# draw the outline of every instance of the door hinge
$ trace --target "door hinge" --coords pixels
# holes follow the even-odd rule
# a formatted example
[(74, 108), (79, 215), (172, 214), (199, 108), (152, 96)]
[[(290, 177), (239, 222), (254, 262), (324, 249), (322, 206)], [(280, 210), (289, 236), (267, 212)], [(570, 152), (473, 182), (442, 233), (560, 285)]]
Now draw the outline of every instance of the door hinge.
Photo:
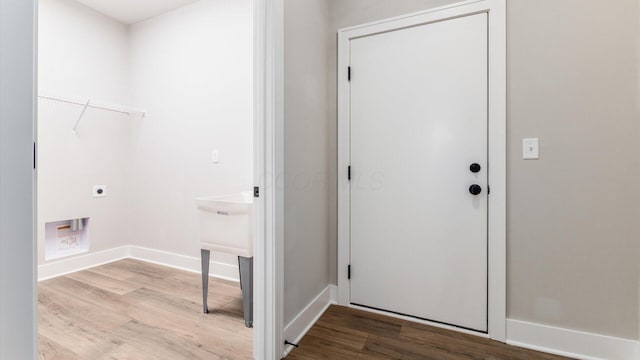
[(351, 166), (348, 166), (348, 180), (351, 180)]
[(351, 81), (351, 68), (349, 65), (348, 70), (348, 81)]
[(347, 276), (348, 274), (348, 279), (351, 279), (351, 265), (348, 265), (348, 272)]
[(255, 198), (259, 198), (260, 196), (260, 191), (259, 187), (254, 187), (253, 193)]
[(37, 147), (36, 142), (33, 142), (33, 169), (36, 170), (37, 158)]
[(491, 189), (489, 185), (487, 187), (488, 195), (490, 195), (491, 191)]

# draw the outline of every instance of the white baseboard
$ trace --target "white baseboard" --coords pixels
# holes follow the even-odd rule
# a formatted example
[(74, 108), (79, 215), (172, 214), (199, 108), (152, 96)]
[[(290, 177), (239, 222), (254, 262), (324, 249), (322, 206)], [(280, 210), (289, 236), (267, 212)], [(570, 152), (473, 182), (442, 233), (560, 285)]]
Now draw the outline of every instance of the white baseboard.
[[(319, 319), (321, 317), (331, 304), (337, 304), (337, 289), (336, 285), (329, 285), (313, 300), (290, 322), (285, 326), (283, 334), (284, 339), (296, 344), (300, 342), (304, 336)], [(286, 357), (293, 348), (292, 346), (286, 346), (282, 357)]]
[[(46, 280), (79, 271), (124, 259), (130, 258), (188, 271), (197, 273), (201, 273), (201, 264), (199, 258), (186, 256), (163, 251), (134, 246), (124, 246), (116, 248), (77, 256), (66, 259), (40, 265), (38, 268), (38, 281)], [(239, 280), (238, 266), (216, 262), (210, 262), (210, 276), (216, 277), (221, 279), (238, 282)]]
[[(200, 258), (187, 256), (158, 250), (135, 246), (130, 246), (130, 252), (129, 257), (135, 259), (192, 272), (201, 273), (201, 262)], [(239, 281), (239, 273), (237, 265), (226, 264), (212, 261), (210, 264), (210, 276), (226, 280), (237, 282)]]
[(43, 264), (38, 266), (38, 281), (46, 280), (105, 264), (124, 259), (129, 258), (129, 246), (123, 246), (121, 247), (76, 256), (65, 259)]
[(507, 324), (507, 343), (516, 346), (577, 359), (590, 360), (640, 360), (640, 343), (637, 341), (555, 327), (508, 319)]

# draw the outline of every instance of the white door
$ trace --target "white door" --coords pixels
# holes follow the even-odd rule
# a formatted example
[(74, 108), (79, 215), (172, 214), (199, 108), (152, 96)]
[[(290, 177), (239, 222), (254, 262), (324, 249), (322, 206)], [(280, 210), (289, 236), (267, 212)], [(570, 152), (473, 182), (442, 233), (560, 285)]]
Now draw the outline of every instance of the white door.
[(488, 15), (483, 13), (355, 39), (350, 42), (351, 89), (351, 303), (364, 306), (479, 331), (487, 332), (487, 298), (488, 96)]

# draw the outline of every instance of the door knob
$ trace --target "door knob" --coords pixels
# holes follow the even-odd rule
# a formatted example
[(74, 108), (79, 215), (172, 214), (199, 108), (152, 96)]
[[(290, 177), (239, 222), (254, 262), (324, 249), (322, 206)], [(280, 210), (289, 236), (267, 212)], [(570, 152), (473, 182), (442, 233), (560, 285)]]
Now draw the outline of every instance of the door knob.
[(470, 171), (473, 173), (477, 173), (481, 171), (481, 165), (476, 163), (474, 163), (470, 165)]
[(482, 187), (479, 185), (475, 184), (470, 186), (469, 191), (472, 195), (476, 196), (480, 194), (482, 191)]

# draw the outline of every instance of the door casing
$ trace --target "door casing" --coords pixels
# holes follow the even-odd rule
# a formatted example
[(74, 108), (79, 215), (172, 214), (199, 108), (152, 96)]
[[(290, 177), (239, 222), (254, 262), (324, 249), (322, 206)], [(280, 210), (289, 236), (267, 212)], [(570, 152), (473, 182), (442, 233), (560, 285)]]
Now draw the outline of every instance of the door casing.
[[(349, 79), (350, 53), (350, 41), (357, 38), (446, 20), (481, 13), (487, 13), (489, 18), (488, 35), (489, 42), (488, 113), (488, 131), (489, 137), (488, 150), (489, 184), (491, 191), (488, 202), (488, 336), (495, 340), (506, 342), (506, 131), (506, 0), (472, 0), (349, 28), (339, 30), (338, 35), (338, 230), (338, 304), (350, 307), (350, 289), (348, 275), (348, 269), (350, 258), (350, 185), (348, 177), (348, 168), (350, 164), (350, 84)], [(458, 331), (468, 332), (461, 329), (427, 321), (420, 321), (434, 326), (443, 327)], [(416, 322), (414, 318), (402, 317)], [(394, 314), (384, 313), (391, 316), (399, 316)], [(470, 332), (481, 336), (481, 333)]]

